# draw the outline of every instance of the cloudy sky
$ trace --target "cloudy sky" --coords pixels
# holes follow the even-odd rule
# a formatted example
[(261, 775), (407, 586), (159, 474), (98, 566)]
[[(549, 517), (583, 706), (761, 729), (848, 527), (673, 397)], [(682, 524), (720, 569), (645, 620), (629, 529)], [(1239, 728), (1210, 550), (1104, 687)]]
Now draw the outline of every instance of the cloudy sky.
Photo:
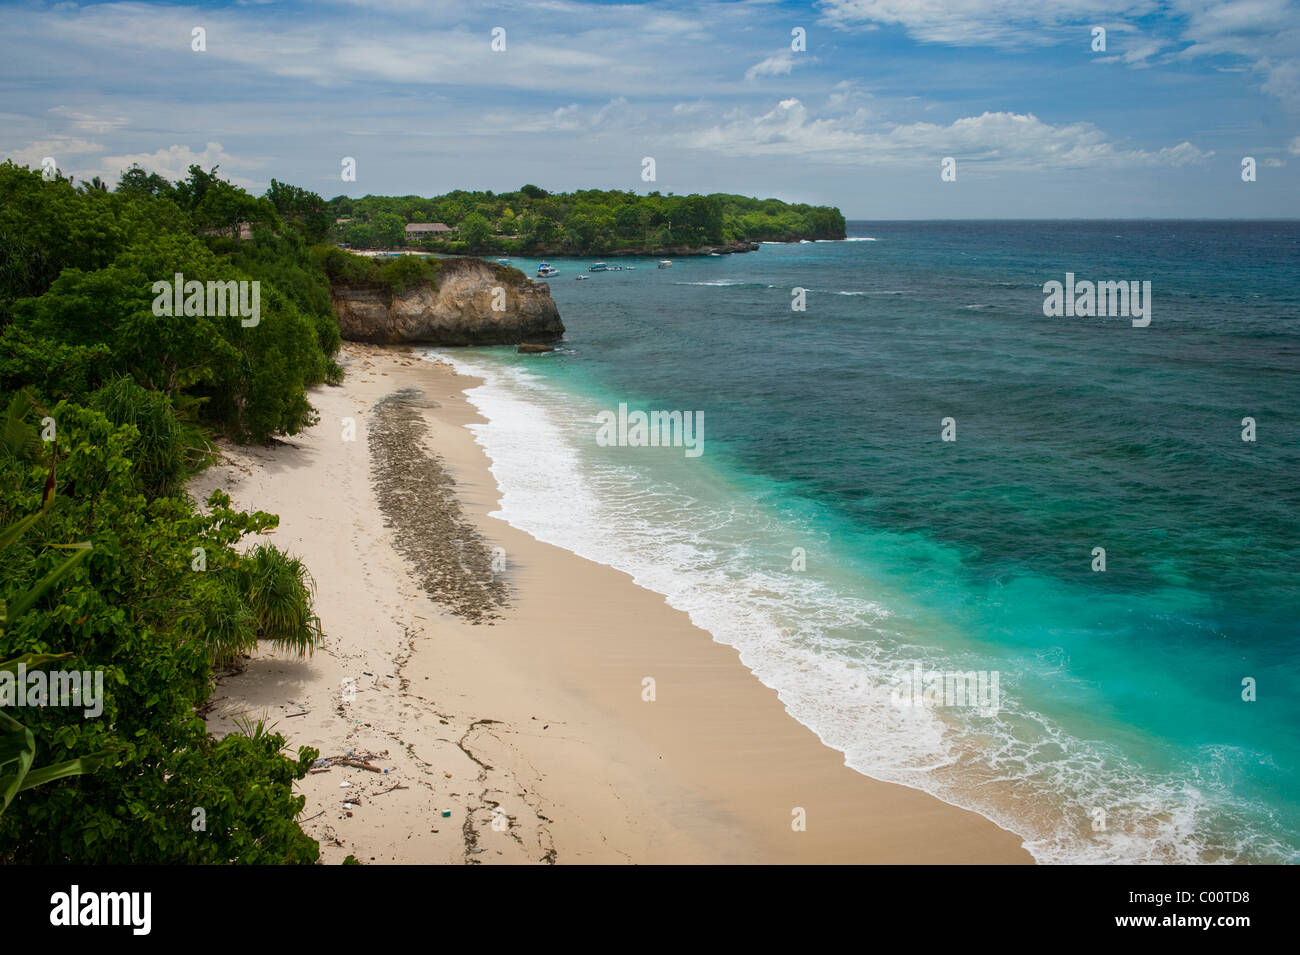
[[(436, 194), (455, 188), (510, 190), (528, 181), (553, 190), (594, 187), (682, 193), (724, 191), (836, 205), (850, 218), (1267, 217), (1300, 216), (1300, 10), (1294, 0), (1030, 0), (893, 0), (596, 2), (459, 0), (247, 0), (215, 3), (113, 2), (0, 2), (0, 155), (36, 166), (49, 155), (67, 175), (112, 179), (133, 161), (175, 179), (195, 161), (259, 192), (273, 176), (323, 194)], [(956, 181), (940, 181), (943, 157), (956, 159)], [(341, 181), (343, 157), (356, 159), (356, 182)], [(1242, 182), (1242, 158), (1255, 159), (1256, 182)], [(655, 182), (642, 181), (643, 157), (655, 158)], [(1095, 50), (1095, 28), (1105, 29), (1105, 50)], [(492, 49), (496, 28), (503, 30), (504, 50)]]

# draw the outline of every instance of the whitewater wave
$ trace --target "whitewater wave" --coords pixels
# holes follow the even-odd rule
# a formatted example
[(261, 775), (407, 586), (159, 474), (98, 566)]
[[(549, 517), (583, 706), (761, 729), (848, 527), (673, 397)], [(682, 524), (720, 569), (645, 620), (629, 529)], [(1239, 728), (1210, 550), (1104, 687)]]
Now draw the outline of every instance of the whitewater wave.
[[(1197, 762), (1212, 767), (1152, 774), (1103, 741), (1077, 739), (1025, 703), (1017, 691), (1017, 672), (1060, 673), (1064, 661), (1049, 654), (1026, 661), (941, 649), (917, 638), (894, 607), (808, 574), (789, 573), (788, 541), (807, 537), (807, 529), (785, 524), (738, 490), (710, 480), (712, 498), (662, 472), (651, 477), (616, 455), (595, 456), (579, 436), (594, 434), (595, 410), (523, 367), (444, 352), (428, 352), (484, 382), (466, 395), (487, 421), (467, 426), (487, 453), (502, 496), (495, 516), (547, 543), (630, 574), (638, 585), (658, 593), (718, 641), (736, 648), (743, 663), (780, 698), (792, 716), (845, 756), (846, 764), (865, 775), (922, 790), (956, 806), (977, 812), (1020, 836), (1037, 861), (1059, 863), (1191, 863), (1208, 861), (1298, 861), (1284, 843), (1252, 829), (1248, 819), (1261, 808), (1234, 804), (1224, 782), (1253, 755), (1224, 748)], [(953, 716), (927, 708), (899, 709), (890, 698), (893, 676), (913, 665), (949, 671), (1004, 669), (1000, 710), (992, 715)], [(784, 566), (762, 541), (782, 541)]]

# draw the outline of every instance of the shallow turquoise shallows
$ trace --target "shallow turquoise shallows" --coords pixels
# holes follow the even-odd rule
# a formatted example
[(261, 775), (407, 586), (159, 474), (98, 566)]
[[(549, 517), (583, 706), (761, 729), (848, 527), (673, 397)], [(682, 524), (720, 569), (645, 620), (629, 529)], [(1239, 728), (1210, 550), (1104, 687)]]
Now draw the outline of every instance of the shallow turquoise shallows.
[[(475, 427), (503, 490), (502, 516), (541, 539), (629, 572), (726, 644), (853, 768), (976, 810), (1022, 836), (1040, 862), (1300, 861), (1300, 548), (1300, 227), (1293, 223), (1084, 222), (1062, 223), (857, 223), (849, 241), (764, 245), (754, 254), (627, 262), (636, 268), (573, 281), (592, 262), (560, 259), (550, 284), (569, 332), (557, 353), (524, 357), (507, 348), (441, 352), (487, 382), (470, 394), (490, 423)], [(1134, 328), (1131, 317), (1045, 317), (1043, 285), (1073, 281), (1151, 283), (1150, 326)], [(702, 451), (600, 443), (601, 411), (618, 412), (702, 411)], [(996, 706), (906, 704), (913, 677), (973, 672), (998, 676)], [(513, 260), (530, 275), (537, 262)]]

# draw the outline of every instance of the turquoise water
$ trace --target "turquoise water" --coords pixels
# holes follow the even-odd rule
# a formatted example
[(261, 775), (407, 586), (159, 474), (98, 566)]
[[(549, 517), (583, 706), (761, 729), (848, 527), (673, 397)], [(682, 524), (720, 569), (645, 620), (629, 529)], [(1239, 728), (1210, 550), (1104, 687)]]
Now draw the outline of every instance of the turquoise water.
[[(550, 285), (569, 331), (557, 354), (521, 357), (504, 348), (443, 353), (486, 382), (469, 395), (490, 421), (476, 429), (503, 490), (502, 517), (542, 539), (627, 571), (731, 646), (797, 717), (862, 773), (929, 791), (1016, 831), (1041, 862), (1296, 861), (1300, 854), (1300, 655), (1297, 651), (1300, 485), (1299, 227), (1293, 223), (1078, 222), (1074, 223), (850, 223), (851, 241), (764, 246), (754, 254), (686, 259), (573, 281), (589, 262), (563, 259)], [(1072, 272), (1080, 279), (1151, 281), (1151, 326), (1135, 329), (1127, 318), (1045, 318), (1042, 285)], [(680, 447), (600, 447), (595, 415), (622, 403), (634, 409), (703, 411), (704, 454), (688, 458)], [(917, 665), (946, 672), (989, 671), (1001, 677), (997, 712), (959, 706), (899, 708), (890, 693), (898, 673)], [(791, 310), (792, 287), (807, 288), (805, 312)], [(1242, 418), (1256, 420), (1257, 441), (1242, 442)], [(955, 419), (956, 441), (941, 441), (941, 420)], [(1244, 679), (1256, 680), (1258, 700), (1242, 701)], [(1093, 571), (1093, 548), (1105, 548), (1105, 572)]]

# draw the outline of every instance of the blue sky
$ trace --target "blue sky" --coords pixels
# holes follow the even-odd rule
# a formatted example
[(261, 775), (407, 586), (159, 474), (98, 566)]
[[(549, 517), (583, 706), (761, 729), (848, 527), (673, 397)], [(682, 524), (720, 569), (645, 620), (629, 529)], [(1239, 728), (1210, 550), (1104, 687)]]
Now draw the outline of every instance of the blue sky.
[[(691, 0), (644, 3), (338, 0), (246, 2), (222, 3), (0, 3), (0, 156), (35, 165), (50, 155), (67, 175), (117, 177), (132, 161), (176, 179), (194, 161), (258, 192), (274, 177), (323, 194), (437, 194), (456, 187), (510, 190), (528, 181), (555, 190), (588, 187), (685, 192), (725, 191), (836, 205), (850, 218), (1267, 217), (1300, 216), (1300, 8), (1293, 0), (1171, 0), (1133, 4), (1094, 0), (826, 0), (804, 3)], [(342, 157), (356, 158), (356, 182), (340, 180)], [(956, 159), (956, 181), (940, 181), (941, 159)], [(1256, 161), (1256, 182), (1242, 182), (1242, 158)], [(646, 156), (655, 157), (655, 182), (640, 178)], [(1093, 51), (1095, 26), (1106, 29), (1106, 51)], [(193, 29), (205, 30), (206, 50), (192, 50)], [(793, 29), (806, 32), (806, 50), (792, 50)], [(491, 49), (495, 27), (505, 30), (505, 51)]]

